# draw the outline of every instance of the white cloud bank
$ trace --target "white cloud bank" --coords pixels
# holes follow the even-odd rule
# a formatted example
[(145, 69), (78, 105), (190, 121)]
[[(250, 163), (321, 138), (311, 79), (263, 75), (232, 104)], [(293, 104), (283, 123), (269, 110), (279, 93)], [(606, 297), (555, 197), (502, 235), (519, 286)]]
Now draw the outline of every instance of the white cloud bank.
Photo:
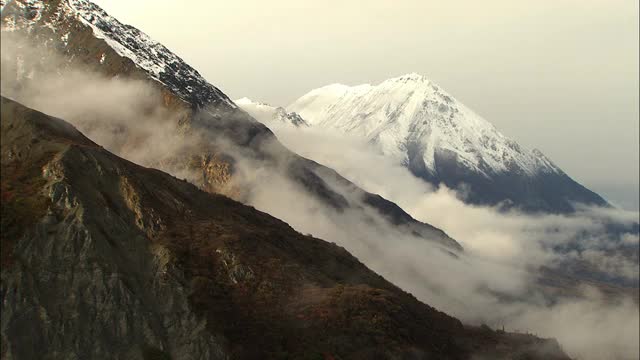
[[(639, 270), (637, 253), (638, 233), (623, 233), (619, 239), (612, 239), (604, 225), (610, 221), (626, 225), (639, 221), (638, 213), (615, 209), (583, 208), (573, 215), (531, 215), (513, 211), (499, 211), (495, 208), (467, 205), (459, 199), (454, 191), (443, 186), (436, 189), (410, 174), (406, 169), (385, 158), (363, 140), (334, 132), (312, 128), (298, 129), (284, 126), (273, 129), (280, 140), (293, 151), (331, 167), (366, 190), (380, 195), (395, 202), (417, 219), (441, 228), (465, 247), (466, 253), (458, 262), (431, 250), (417, 239), (398, 239), (368, 238), (378, 247), (362, 250), (356, 239), (342, 239), (341, 243), (372, 268), (427, 303), (467, 321), (488, 323), (494, 326), (505, 325), (506, 329), (534, 332), (542, 336), (556, 337), (570, 355), (580, 359), (600, 359), (605, 358), (634, 359), (639, 357), (639, 318), (636, 288), (623, 294), (604, 296), (600, 290), (584, 285), (576, 285), (570, 296), (561, 297), (549, 296), (555, 290), (539, 286), (535, 274), (540, 267), (558, 267), (575, 260), (616, 278), (622, 278), (637, 285)], [(557, 247), (566, 246), (579, 235), (581, 240), (568, 251), (554, 251)], [(331, 234), (319, 233), (303, 222), (296, 227), (332, 239)], [(288, 214), (280, 214), (286, 220)]]

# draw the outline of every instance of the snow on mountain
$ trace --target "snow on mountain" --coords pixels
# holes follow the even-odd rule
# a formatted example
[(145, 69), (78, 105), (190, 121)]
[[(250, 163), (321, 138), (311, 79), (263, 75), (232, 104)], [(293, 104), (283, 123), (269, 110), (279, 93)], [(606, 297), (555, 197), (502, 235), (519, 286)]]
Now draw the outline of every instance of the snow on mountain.
[(559, 211), (571, 211), (574, 201), (607, 206), (606, 201), (574, 181), (538, 150), (529, 150), (503, 135), (490, 123), (475, 113), (437, 85), (422, 75), (412, 73), (384, 81), (376, 86), (368, 84), (353, 86), (334, 84), (312, 90), (287, 107), (288, 111), (298, 112), (311, 126), (336, 130), (363, 137), (377, 146), (383, 154), (406, 166), (413, 174), (435, 185), (443, 183), (452, 188), (471, 186), (470, 203), (494, 204), (507, 201), (532, 210)]
[(446, 151), (455, 156), (458, 162), (475, 171), (488, 177), (495, 173), (515, 171), (531, 175), (541, 172), (556, 172), (560, 170), (538, 151), (532, 151), (522, 147), (496, 130), (494, 126), (476, 114), (428, 79), (418, 74), (409, 74), (387, 80), (376, 86), (366, 84), (352, 87), (339, 84), (330, 85), (311, 91), (290, 105), (288, 109), (298, 112), (314, 126), (331, 128), (363, 136), (379, 146), (383, 153), (393, 157), (405, 164), (415, 161), (412, 157), (417, 150), (428, 171), (437, 174), (436, 155), (437, 151)]
[[(233, 108), (237, 107), (224, 93), (205, 80), (197, 71), (164, 46), (136, 28), (121, 23), (98, 6), (87, 0), (16, 0), (2, 2), (3, 21), (2, 31), (14, 31), (20, 29), (31, 31), (36, 28), (48, 28), (55, 33), (60, 33), (61, 40), (66, 44), (70, 32), (61, 33), (59, 24), (69, 19), (78, 19), (83, 24), (91, 28), (95, 37), (104, 40), (118, 55), (128, 58), (138, 67), (148, 73), (151, 78), (161, 83), (182, 99), (196, 107), (200, 107), (213, 104)], [(105, 63), (104, 53), (99, 63)]]
[(282, 107), (275, 107), (265, 103), (252, 101), (251, 99), (246, 97), (235, 100), (235, 104), (248, 113), (254, 118), (269, 127), (276, 126), (282, 126), (307, 127), (309, 125), (301, 116), (294, 112), (288, 112)]

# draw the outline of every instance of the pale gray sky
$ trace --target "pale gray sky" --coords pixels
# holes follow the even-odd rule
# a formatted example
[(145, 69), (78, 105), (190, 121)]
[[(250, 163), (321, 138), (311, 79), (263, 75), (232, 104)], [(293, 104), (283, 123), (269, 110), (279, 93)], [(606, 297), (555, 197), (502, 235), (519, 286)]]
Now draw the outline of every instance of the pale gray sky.
[(348, 84), (377, 83), (387, 78), (416, 71), (430, 78), (495, 125), (501, 131), (526, 146), (539, 148), (579, 182), (626, 208), (638, 209), (639, 158), (638, 63), (638, 0), (438, 0), (336, 0), (314, 1), (292, 0), (175, 1), (163, 0), (95, 0), (100, 5), (123, 22), (136, 26), (172, 50), (201, 72), (203, 76), (234, 99), (245, 96), (284, 107), (311, 89), (335, 82)]

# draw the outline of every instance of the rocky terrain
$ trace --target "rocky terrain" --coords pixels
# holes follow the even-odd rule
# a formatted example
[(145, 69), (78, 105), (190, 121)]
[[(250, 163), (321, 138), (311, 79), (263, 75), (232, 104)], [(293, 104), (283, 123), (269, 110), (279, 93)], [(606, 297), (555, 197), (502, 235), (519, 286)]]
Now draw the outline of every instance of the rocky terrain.
[(172, 359), (322, 359), (420, 358), (457, 359), (567, 359), (556, 342), (524, 334), (513, 334), (467, 325), (422, 303), (373, 272), (339, 246), (298, 233), (282, 221), (220, 195), (203, 192), (191, 184), (154, 169), (145, 168), (115, 156), (83, 135), (69, 124), (2, 97), (1, 116), (2, 263), (0, 292), (2, 299), (2, 359), (67, 358)]

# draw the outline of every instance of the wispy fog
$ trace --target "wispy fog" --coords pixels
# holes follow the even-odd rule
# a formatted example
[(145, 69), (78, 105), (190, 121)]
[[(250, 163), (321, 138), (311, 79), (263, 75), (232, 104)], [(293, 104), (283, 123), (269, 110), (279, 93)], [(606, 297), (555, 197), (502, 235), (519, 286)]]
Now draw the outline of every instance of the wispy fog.
[[(465, 205), (452, 190), (442, 187), (434, 189), (412, 176), (403, 168), (392, 164), (360, 140), (313, 130), (275, 129), (279, 139), (295, 152), (329, 166), (364, 189), (395, 201), (416, 218), (441, 228), (461, 243), (467, 250), (456, 258), (430, 242), (394, 228), (375, 213), (355, 207), (340, 212), (326, 206), (285, 175), (290, 156), (276, 143), (266, 144), (264, 150), (278, 159), (274, 166), (253, 157), (252, 153), (212, 134), (185, 134), (177, 125), (176, 115), (161, 107), (160, 97), (148, 83), (105, 77), (76, 68), (68, 70), (52, 56), (38, 73), (30, 74), (28, 66), (32, 52), (22, 45), (20, 60), (16, 63), (16, 43), (8, 41), (3, 33), (2, 50), (2, 94), (39, 110), (69, 120), (93, 140), (129, 160), (147, 165), (156, 165), (181, 177), (190, 177), (160, 163), (157, 159), (168, 159), (177, 154), (192, 152), (195, 139), (209, 141), (236, 157), (236, 181), (247, 190), (242, 200), (287, 222), (298, 230), (344, 246), (370, 268), (427, 303), (471, 323), (484, 323), (510, 331), (532, 332), (545, 337), (556, 337), (570, 355), (583, 359), (638, 358), (639, 314), (636, 298), (621, 291), (605, 294), (602, 289), (582, 283), (574, 284), (562, 277), (559, 285), (541, 281), (539, 269), (544, 266), (552, 269), (571, 258), (614, 277), (638, 283), (638, 259), (610, 248), (613, 242), (628, 246), (632, 254), (639, 244), (637, 234), (624, 234), (618, 239), (609, 239), (603, 225), (611, 218), (622, 224), (638, 221), (638, 214), (615, 210), (585, 209), (575, 215), (527, 215), (516, 212), (502, 213), (492, 208)], [(354, 205), (358, 201), (348, 188), (327, 174), (319, 173), (330, 186), (341, 193)], [(585, 231), (589, 234), (576, 246), (562, 252), (557, 251)], [(558, 279), (547, 274), (543, 279)]]
[[(341, 239), (343, 245), (375, 270), (429, 304), (470, 322), (482, 322), (512, 330), (529, 331), (545, 336), (555, 336), (570, 354), (582, 359), (623, 358), (638, 358), (639, 317), (637, 300), (638, 264), (638, 233), (632, 232), (612, 236), (604, 226), (612, 222), (628, 226), (638, 222), (638, 213), (615, 209), (583, 208), (574, 215), (529, 215), (514, 211), (506, 212), (493, 208), (467, 205), (459, 199), (464, 196), (442, 186), (435, 189), (380, 154), (364, 140), (325, 130), (311, 128), (303, 129), (284, 126), (273, 130), (281, 141), (295, 152), (329, 166), (366, 190), (380, 195), (397, 203), (416, 218), (443, 229), (465, 247), (467, 253), (457, 262), (437, 252), (430, 252), (427, 245), (417, 239), (393, 240), (368, 234), (362, 237), (379, 245), (361, 250), (363, 239), (343, 238), (340, 234), (318, 233), (328, 239)], [(539, 267), (560, 268), (571, 260), (618, 278), (623, 278), (637, 287), (625, 295), (605, 296), (596, 288), (581, 284), (574, 288), (570, 296), (548, 296), (555, 291), (536, 281)], [(296, 225), (300, 230), (313, 232), (312, 225), (302, 222)], [(560, 252), (553, 249), (571, 247)], [(289, 219), (284, 212), (278, 216)], [(271, 212), (268, 203), (263, 207)], [(572, 287), (567, 283), (560, 287)]]

